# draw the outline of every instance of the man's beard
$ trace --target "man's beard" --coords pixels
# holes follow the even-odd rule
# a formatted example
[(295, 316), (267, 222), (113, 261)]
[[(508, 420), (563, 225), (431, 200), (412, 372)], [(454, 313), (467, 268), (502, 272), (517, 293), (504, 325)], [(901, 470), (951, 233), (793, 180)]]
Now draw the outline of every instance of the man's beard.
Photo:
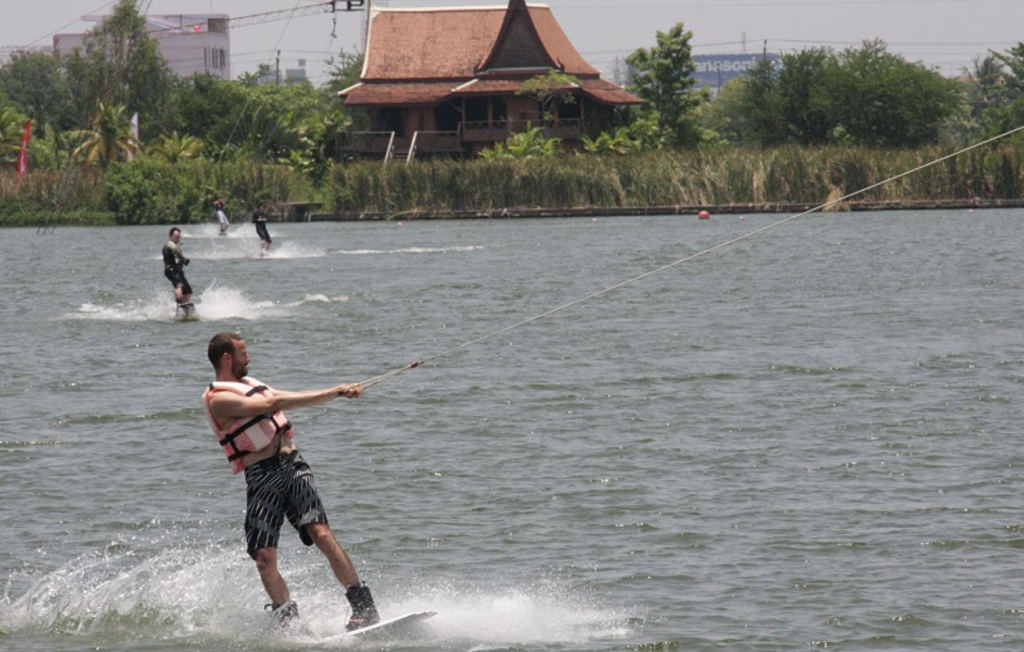
[(233, 364), (232, 372), (235, 378), (240, 381), (247, 375), (247, 364), (243, 363), (234, 365)]

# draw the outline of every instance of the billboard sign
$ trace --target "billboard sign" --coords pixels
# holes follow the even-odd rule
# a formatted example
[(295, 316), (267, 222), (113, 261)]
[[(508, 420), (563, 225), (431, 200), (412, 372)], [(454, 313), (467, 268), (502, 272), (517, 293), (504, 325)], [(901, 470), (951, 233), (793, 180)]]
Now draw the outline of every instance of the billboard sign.
[(762, 60), (776, 60), (779, 55), (772, 53), (744, 54), (694, 55), (695, 73), (698, 87), (709, 88), (714, 94), (727, 82), (746, 73)]

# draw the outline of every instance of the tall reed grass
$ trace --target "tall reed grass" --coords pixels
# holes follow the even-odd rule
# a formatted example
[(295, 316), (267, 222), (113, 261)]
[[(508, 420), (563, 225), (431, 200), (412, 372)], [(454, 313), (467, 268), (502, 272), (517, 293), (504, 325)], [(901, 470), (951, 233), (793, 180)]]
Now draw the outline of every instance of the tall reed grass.
[(106, 198), (102, 188), (102, 178), (97, 175), (76, 170), (34, 172), (21, 178), (12, 169), (0, 170), (0, 225), (34, 225), (60, 217), (59, 222), (67, 224), (84, 223), (112, 223), (112, 216), (106, 208)]
[(187, 223), (212, 219), (214, 202), (218, 197), (226, 200), (228, 213), (236, 217), (246, 216), (262, 201), (274, 202), (309, 201), (314, 194), (313, 186), (305, 177), (282, 166), (256, 163), (242, 160), (219, 162), (200, 160), (172, 164), (150, 159), (145, 159), (129, 164), (121, 164), (108, 173), (106, 181), (107, 204), (118, 223)]
[(120, 163), (106, 170), (69, 167), (61, 171), (32, 171), (22, 179), (11, 170), (0, 171), (0, 225), (34, 225), (40, 222), (107, 224), (186, 223), (212, 219), (214, 199), (226, 197), (232, 216), (248, 215), (260, 201), (277, 202), (330, 200), (327, 193), (316, 189), (306, 177), (283, 166), (262, 164), (243, 160), (223, 162), (191, 161), (174, 164), (144, 158), (128, 163)]
[[(333, 178), (333, 203), (336, 210), (393, 213), (444, 211), (492, 211), (507, 208), (639, 208), (664, 206), (749, 205), (768, 207), (792, 204), (820, 204), (861, 190), (945, 156), (949, 152), (936, 147), (904, 151), (886, 151), (858, 148), (783, 148), (759, 151), (725, 147), (687, 152), (659, 152), (630, 156), (579, 156), (511, 161), (421, 161), (408, 165), (366, 162), (336, 167)], [(1024, 187), (1024, 147), (1007, 144), (969, 152), (856, 196), (855, 200), (894, 202), (981, 199), (1018, 199)]]
[[(22, 179), (9, 169), (0, 171), (0, 224), (33, 224), (44, 218), (63, 223), (185, 223), (211, 219), (213, 199), (225, 197), (234, 216), (242, 216), (260, 201), (319, 202), (328, 210), (393, 215), (466, 211), (499, 212), (504, 209), (642, 208), (743, 205), (767, 210), (794, 205), (816, 205), (835, 200), (936, 160), (950, 153), (938, 147), (899, 151), (836, 147), (757, 150), (726, 147), (683, 152), (654, 152), (641, 155), (582, 155), (507, 161), (418, 160), (412, 164), (369, 162), (337, 165), (326, 185), (317, 188), (305, 177), (282, 166), (243, 161), (222, 162), (194, 161), (172, 165), (145, 158), (104, 170), (34, 171)], [(1019, 199), (1024, 195), (1024, 144), (1003, 143), (976, 149), (858, 195), (856, 201), (894, 202)], [(850, 205), (842, 202), (832, 208), (840, 211)]]

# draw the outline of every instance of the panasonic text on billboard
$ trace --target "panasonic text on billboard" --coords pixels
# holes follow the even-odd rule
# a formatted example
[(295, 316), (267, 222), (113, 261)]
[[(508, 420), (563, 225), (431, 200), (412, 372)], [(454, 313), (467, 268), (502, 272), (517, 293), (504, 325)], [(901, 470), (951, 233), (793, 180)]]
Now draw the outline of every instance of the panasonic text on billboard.
[(760, 53), (756, 54), (720, 55), (694, 55), (695, 75), (698, 87), (707, 87), (715, 90), (719, 89), (727, 82), (746, 73), (764, 59), (775, 60), (778, 55), (771, 53)]

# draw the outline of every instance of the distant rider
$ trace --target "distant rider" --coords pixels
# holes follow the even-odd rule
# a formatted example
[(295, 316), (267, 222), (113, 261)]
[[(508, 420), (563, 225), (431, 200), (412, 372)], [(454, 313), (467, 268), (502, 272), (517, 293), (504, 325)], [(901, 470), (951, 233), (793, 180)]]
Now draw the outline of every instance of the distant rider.
[(169, 241), (163, 246), (162, 253), (164, 265), (164, 274), (174, 287), (175, 297), (177, 306), (176, 310), (183, 312), (185, 316), (189, 316), (195, 311), (191, 299), (193, 290), (184, 275), (183, 267), (189, 264), (189, 259), (184, 255), (181, 244), (181, 232), (179, 228), (173, 226), (169, 232)]
[(268, 253), (272, 244), (272, 240), (267, 230), (268, 214), (267, 208), (265, 203), (260, 203), (258, 207), (253, 213), (251, 218), (261, 242), (262, 252), (264, 254)]
[(229, 222), (225, 210), (225, 201), (219, 198), (215, 203), (216, 215), (220, 229), (219, 236), (226, 236), (229, 228)]

